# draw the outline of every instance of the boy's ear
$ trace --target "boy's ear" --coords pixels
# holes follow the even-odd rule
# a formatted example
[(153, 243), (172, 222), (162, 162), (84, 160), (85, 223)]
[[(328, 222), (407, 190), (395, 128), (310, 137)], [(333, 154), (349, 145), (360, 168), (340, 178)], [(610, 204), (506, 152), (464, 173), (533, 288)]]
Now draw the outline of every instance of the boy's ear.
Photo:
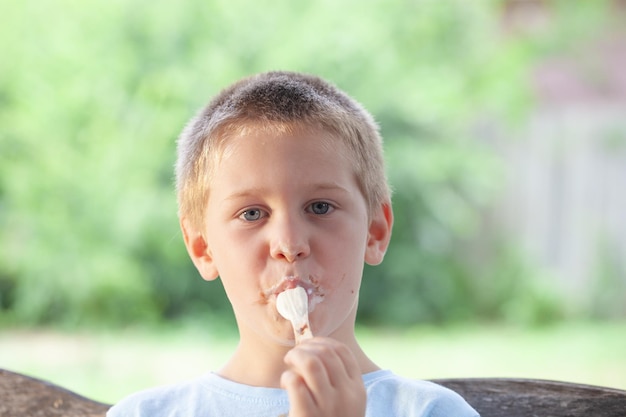
[(190, 222), (185, 218), (181, 218), (180, 223), (181, 228), (185, 245), (192, 261), (203, 279), (207, 281), (215, 280), (219, 275), (206, 241), (203, 235), (192, 227)]
[(367, 245), (365, 255), (365, 262), (370, 265), (377, 265), (381, 263), (383, 259), (389, 244), (391, 236), (393, 223), (393, 213), (390, 200), (380, 205), (380, 206), (372, 215), (370, 220)]

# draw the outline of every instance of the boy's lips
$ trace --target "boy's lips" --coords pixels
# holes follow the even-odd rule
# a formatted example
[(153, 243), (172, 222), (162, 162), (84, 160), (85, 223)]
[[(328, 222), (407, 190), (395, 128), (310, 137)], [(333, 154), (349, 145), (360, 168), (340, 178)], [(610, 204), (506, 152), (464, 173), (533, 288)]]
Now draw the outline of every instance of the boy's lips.
[(313, 297), (324, 297), (324, 293), (316, 279), (312, 277), (304, 279), (298, 276), (292, 275), (286, 275), (278, 283), (262, 292), (267, 302), (270, 298), (275, 298), (279, 294), (284, 291), (298, 286), (304, 288), (310, 300)]

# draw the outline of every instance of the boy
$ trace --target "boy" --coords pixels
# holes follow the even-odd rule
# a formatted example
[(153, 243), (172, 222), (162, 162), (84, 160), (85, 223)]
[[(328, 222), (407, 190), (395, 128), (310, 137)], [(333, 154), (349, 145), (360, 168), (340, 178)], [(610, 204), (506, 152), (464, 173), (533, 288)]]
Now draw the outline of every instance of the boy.
[[(364, 263), (375, 265), (382, 261), (390, 239), (393, 220), (389, 190), (385, 176), (381, 141), (377, 126), (368, 112), (344, 93), (317, 77), (287, 72), (271, 72), (243, 79), (221, 93), (186, 126), (179, 139), (176, 171), (180, 222), (186, 248), (200, 275), (208, 281), (220, 278), (233, 308), (241, 340), (229, 361), (219, 370), (189, 382), (142, 392), (125, 399), (109, 411), (108, 417), (127, 416), (360, 416), (477, 416), (476, 412), (457, 394), (433, 383), (404, 379), (378, 367), (365, 354), (355, 339), (354, 329), (358, 297)], [(277, 294), (297, 286), (304, 287), (308, 296), (310, 327), (315, 337), (295, 346), (292, 324), (280, 316), (276, 308)]]

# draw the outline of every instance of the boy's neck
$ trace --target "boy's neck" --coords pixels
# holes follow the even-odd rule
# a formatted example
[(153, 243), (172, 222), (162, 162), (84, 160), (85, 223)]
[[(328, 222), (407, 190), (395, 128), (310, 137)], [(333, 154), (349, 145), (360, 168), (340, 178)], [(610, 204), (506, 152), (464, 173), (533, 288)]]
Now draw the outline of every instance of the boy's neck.
[[(282, 374), (286, 369), (283, 359), (285, 355), (292, 347), (281, 346), (271, 342), (261, 341), (255, 337), (247, 337), (242, 333), (239, 344), (234, 353), (228, 361), (217, 373), (221, 376), (232, 381), (252, 386), (275, 388), (280, 388), (280, 379)], [(362, 350), (353, 334), (347, 335), (333, 335), (332, 337), (338, 339), (348, 346), (354, 355), (360, 367), (362, 375), (380, 369)]]

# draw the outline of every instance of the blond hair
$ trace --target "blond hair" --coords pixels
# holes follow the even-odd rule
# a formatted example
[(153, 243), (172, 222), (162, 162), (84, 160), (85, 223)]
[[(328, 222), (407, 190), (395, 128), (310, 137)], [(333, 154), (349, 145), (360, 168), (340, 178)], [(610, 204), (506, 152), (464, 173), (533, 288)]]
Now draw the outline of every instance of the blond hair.
[(229, 138), (248, 134), (252, 132), (277, 134), (309, 131), (326, 132), (343, 142), (354, 165), (355, 175), (370, 212), (391, 196), (385, 173), (381, 136), (373, 117), (357, 102), (339, 89), (318, 77), (292, 72), (269, 72), (242, 79), (220, 93), (190, 121), (179, 136), (177, 145), (176, 182), (179, 210), (179, 216), (187, 218), (195, 228), (200, 228), (203, 222), (203, 216), (209, 196), (209, 186), (215, 167), (222, 156), (224, 147)]

